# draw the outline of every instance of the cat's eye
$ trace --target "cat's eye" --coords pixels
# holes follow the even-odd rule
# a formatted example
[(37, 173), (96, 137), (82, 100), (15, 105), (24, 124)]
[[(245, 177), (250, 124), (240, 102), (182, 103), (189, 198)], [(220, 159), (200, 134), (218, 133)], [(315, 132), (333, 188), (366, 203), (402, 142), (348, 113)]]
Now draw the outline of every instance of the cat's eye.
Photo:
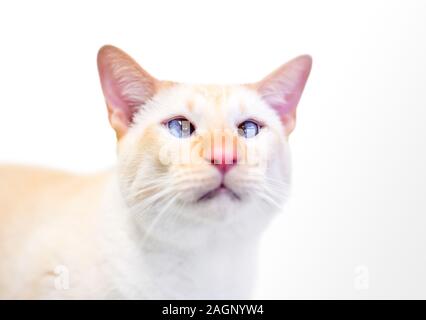
[(195, 127), (194, 126), (190, 121), (185, 118), (181, 117), (183, 118), (177, 118), (170, 120), (166, 123), (166, 125), (170, 133), (174, 136), (180, 138), (185, 138), (191, 136), (191, 134), (195, 131)]
[(251, 138), (257, 135), (259, 132), (261, 128), (261, 127), (259, 124), (252, 120), (247, 120), (243, 122), (238, 126), (238, 131), (240, 135), (246, 138)]

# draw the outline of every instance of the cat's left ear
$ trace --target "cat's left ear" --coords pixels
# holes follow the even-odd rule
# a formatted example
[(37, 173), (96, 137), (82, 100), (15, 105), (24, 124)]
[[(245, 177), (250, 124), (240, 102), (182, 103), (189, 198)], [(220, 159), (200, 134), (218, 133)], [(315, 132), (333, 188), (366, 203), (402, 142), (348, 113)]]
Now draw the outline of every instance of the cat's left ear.
[(308, 55), (304, 55), (296, 58), (285, 64), (259, 82), (253, 85), (255, 88), (265, 102), (274, 109), (275, 109), (283, 123), (287, 136), (294, 130), (296, 119), (296, 108), (301, 96), (311, 70), (312, 62), (312, 58)]
[(126, 132), (133, 119), (134, 115), (139, 108), (143, 105), (156, 93), (160, 81), (158, 81), (139, 66), (131, 57), (121, 50), (111, 45), (106, 45), (99, 50), (97, 58), (98, 68), (101, 83), (107, 106), (110, 123), (113, 128), (116, 132), (117, 137), (121, 138)]

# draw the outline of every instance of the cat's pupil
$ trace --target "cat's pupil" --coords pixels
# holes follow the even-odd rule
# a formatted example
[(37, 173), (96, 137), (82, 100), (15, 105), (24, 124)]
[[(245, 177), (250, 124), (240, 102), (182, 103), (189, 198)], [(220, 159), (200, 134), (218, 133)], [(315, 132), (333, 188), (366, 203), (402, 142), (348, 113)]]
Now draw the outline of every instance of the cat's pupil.
[(170, 120), (167, 124), (167, 126), (171, 134), (175, 136), (175, 137), (182, 138), (188, 137), (193, 133), (195, 129), (191, 122), (184, 118), (178, 118), (180, 119), (176, 119)]
[(259, 132), (260, 127), (259, 126), (256, 122), (248, 120), (240, 124), (240, 125), (238, 128), (239, 133), (240, 135), (245, 137), (246, 138), (251, 138), (257, 135)]

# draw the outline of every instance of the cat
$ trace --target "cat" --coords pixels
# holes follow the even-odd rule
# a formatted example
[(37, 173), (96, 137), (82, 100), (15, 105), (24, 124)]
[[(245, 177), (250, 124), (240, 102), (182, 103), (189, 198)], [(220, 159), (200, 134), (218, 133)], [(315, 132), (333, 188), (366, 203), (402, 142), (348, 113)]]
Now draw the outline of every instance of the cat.
[(312, 59), (307, 55), (300, 56), (285, 64), (259, 82), (239, 85), (194, 85), (158, 80), (143, 69), (127, 54), (114, 46), (106, 45), (100, 49), (97, 58), (100, 80), (108, 111), (109, 121), (117, 136), (118, 163), (114, 169), (97, 174), (80, 176), (52, 170), (6, 165), (0, 167), (0, 299), (243, 299), (251, 297), (256, 276), (258, 243), (263, 232), (286, 200), (290, 181), (290, 166), (288, 137), (295, 127), (296, 109), (311, 69)]

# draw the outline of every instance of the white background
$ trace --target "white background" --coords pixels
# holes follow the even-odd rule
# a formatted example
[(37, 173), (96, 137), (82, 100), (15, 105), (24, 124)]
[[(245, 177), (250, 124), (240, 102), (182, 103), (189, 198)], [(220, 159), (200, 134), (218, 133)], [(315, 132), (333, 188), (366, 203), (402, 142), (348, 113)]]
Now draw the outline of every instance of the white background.
[(147, 70), (158, 78), (189, 82), (226, 83), (256, 81), (295, 55), (310, 53), (314, 59), (313, 70), (299, 107), (297, 127), (291, 139), (294, 167), (292, 197), (285, 211), (268, 231), (262, 246), (260, 282), (256, 298), (426, 298), (426, 152), (426, 1), (168, 1), (122, 1), (18, 1), (0, 2), (0, 162), (26, 163), (63, 168), (79, 172), (90, 172), (112, 166), (115, 160), (114, 135), (108, 124), (95, 61), (98, 48), (107, 43), (119, 46), (136, 58)]

